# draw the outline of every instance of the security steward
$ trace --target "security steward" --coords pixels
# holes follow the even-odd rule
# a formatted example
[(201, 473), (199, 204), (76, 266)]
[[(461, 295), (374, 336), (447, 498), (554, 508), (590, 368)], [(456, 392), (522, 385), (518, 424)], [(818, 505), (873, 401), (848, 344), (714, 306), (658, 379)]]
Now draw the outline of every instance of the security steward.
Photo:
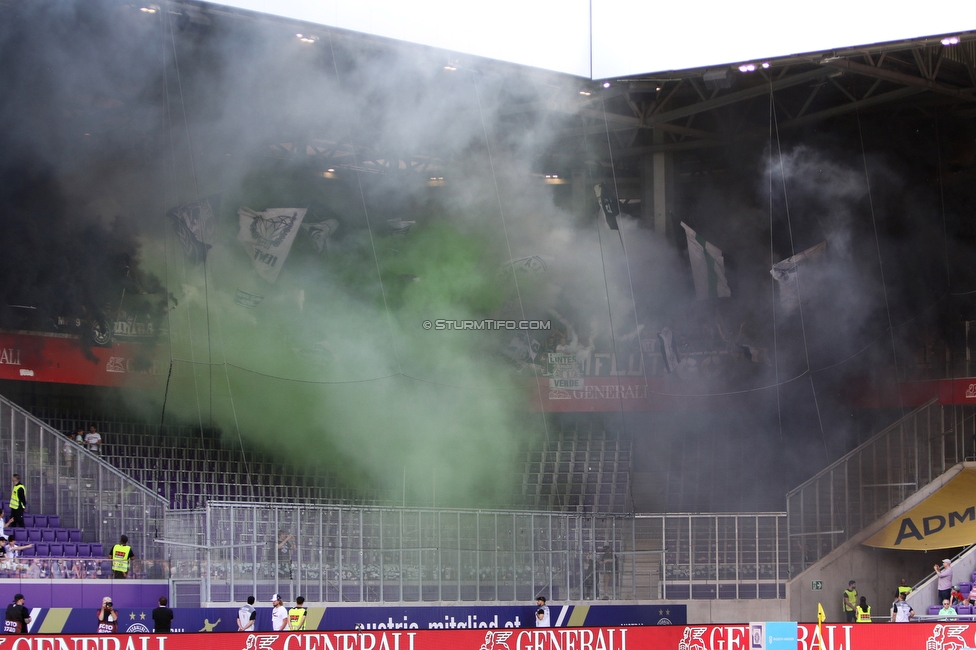
[(25, 527), (24, 520), (24, 514), (27, 506), (26, 491), (26, 487), (21, 483), (19, 474), (12, 475), (13, 486), (9, 502), (9, 506), (11, 514), (11, 527)]
[(871, 607), (866, 602), (866, 597), (862, 596), (856, 608), (856, 623), (871, 623)]
[(134, 557), (131, 547), (128, 544), (128, 539), (126, 535), (120, 536), (120, 542), (113, 547), (111, 559), (112, 563), (113, 577), (121, 579), (126, 579), (130, 568), (131, 561)]
[(306, 627), (307, 608), (303, 606), (305, 599), (300, 596), (296, 598), (296, 607), (291, 608), (288, 610), (288, 614), (290, 623), (290, 630), (295, 631), (304, 631)]
[(856, 618), (856, 612), (855, 612), (858, 596), (856, 587), (856, 583), (854, 580), (850, 580), (848, 589), (843, 592), (843, 607), (845, 614), (846, 622), (851, 623), (855, 622)]

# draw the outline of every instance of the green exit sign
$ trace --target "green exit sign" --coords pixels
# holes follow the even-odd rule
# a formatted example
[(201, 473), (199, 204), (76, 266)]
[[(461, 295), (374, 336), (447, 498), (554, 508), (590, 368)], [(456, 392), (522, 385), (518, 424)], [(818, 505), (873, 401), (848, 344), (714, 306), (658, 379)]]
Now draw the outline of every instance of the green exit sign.
[(812, 590), (817, 591), (818, 591), (822, 590), (823, 586), (823, 582), (821, 581), (812, 581), (811, 586)]

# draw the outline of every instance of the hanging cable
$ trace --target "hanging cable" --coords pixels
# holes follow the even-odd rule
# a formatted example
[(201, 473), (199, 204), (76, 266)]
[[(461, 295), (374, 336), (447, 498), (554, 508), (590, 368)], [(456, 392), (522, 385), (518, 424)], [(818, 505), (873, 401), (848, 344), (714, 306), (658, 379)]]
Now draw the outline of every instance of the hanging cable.
[(899, 374), (898, 361), (890, 308), (887, 291), (882, 252), (880, 247), (880, 243), (870, 183), (870, 178), (859, 111), (855, 106), (855, 111), (857, 124), (868, 199), (881, 278), (884, 299), (889, 330), (892, 355), (895, 373), (894, 379), (901, 412), (904, 418), (905, 410), (899, 386), (900, 379)]
[[(817, 415), (826, 463), (830, 465), (830, 456), (827, 445), (825, 432), (815, 384), (813, 379), (813, 375), (810, 371), (810, 363), (803, 311), (802, 301), (800, 297), (800, 278), (799, 267), (795, 269), (796, 276), (798, 303), (798, 310), (806, 364), (810, 386)], [(785, 208), (789, 236), (791, 255), (795, 255), (795, 247), (793, 235), (784, 162), (775, 103), (771, 101), (771, 109), (776, 138)]]
[[(378, 259), (373, 233), (360, 170), (361, 167), (352, 134), (352, 126), (347, 124), (350, 150), (352, 155), (361, 203), (366, 223), (370, 246), (378, 281), (396, 362), (398, 376), (403, 374), (394, 325), (388, 303), (387, 296)], [(328, 33), (330, 51), (337, 87), (341, 89), (341, 83), (331, 29)]]
[[(169, 146), (170, 144), (171, 170), (175, 201), (178, 205), (184, 203), (184, 198), (179, 189), (180, 185), (177, 179), (177, 164), (173, 131), (173, 125), (166, 50), (167, 50), (167, 26), (170, 33), (170, 40), (173, 41), (172, 30), (172, 22), (168, 14), (161, 11), (163, 78), (165, 94)], [(190, 304), (188, 300), (185, 309), (187, 325), (187, 332), (191, 359), (195, 360), (195, 352), (192, 322), (190, 315)], [(195, 369), (191, 368), (196, 405), (198, 424), (201, 431), (203, 430), (202, 415), (199, 393), (199, 388)], [(186, 284), (187, 272), (185, 255), (180, 255), (183, 284)], [(170, 354), (172, 363), (173, 348), (172, 327), (170, 327)], [(169, 240), (164, 237), (164, 242)]]
[[(648, 397), (648, 385), (642, 338), (642, 329), (637, 308), (636, 297), (628, 253), (619, 223), (617, 231), (623, 254), (629, 284), (641, 370), (644, 386), (644, 398)], [(611, 136), (608, 123), (605, 98), (601, 97), (601, 103), (611, 172), (615, 198), (619, 201), (619, 193), (615, 168)], [(610, 300), (606, 269), (600, 232), (600, 223), (598, 219), (597, 229), (604, 279), (611, 333), (611, 344), (615, 362), (612, 367), (616, 366), (617, 353), (613, 329), (612, 311), (610, 307)], [(618, 369), (617, 386), (621, 424), (623, 424), (623, 414), (624, 408), (622, 391), (620, 390)], [(635, 509), (632, 489), (629, 495), (631, 503), (631, 510)], [(584, 141), (586, 136), (584, 128)]]
[[(772, 164), (774, 93), (771, 74), (768, 77), (770, 93), (769, 100), (769, 123), (768, 148), (769, 162), (767, 166), (768, 170), (768, 188), (767, 186), (769, 217), (770, 239), (769, 245), (770, 265), (771, 269), (776, 264), (773, 235), (774, 231), (773, 204), (773, 169)], [(778, 428), (781, 445), (784, 439), (783, 432), (781, 394), (779, 380), (776, 290), (776, 281), (770, 276), (771, 296), (771, 308), (773, 331), (773, 354), (774, 378), (776, 397)]]
[[(188, 151), (188, 156), (194, 187), (194, 195), (196, 199), (200, 198), (199, 186), (192, 143), (178, 58), (178, 51), (175, 41), (175, 34), (172, 27), (172, 20), (168, 20), (174, 61), (174, 68), (176, 73)], [(209, 295), (209, 284), (206, 253), (203, 257), (204, 277), (204, 288), (208, 359), (211, 363), (208, 376), (209, 418), (209, 428), (213, 429), (213, 387), (212, 364), (212, 346)]]
[[(518, 279), (518, 275), (515, 269), (514, 260), (507, 224), (504, 206), (502, 202), (494, 163), (490, 139), (484, 113), (477, 73), (473, 71), (472, 76), (479, 112), (485, 145), (492, 177), (493, 187), (499, 218), (502, 228), (509, 260), (509, 265), (515, 287), (521, 318), (525, 321), (525, 311)], [(538, 376), (532, 376), (533, 382), (535, 384), (542, 422), (544, 429), (544, 439), (547, 450), (551, 444), (549, 426), (542, 389)], [(531, 345), (527, 331), (525, 335), (526, 349), (531, 351)]]

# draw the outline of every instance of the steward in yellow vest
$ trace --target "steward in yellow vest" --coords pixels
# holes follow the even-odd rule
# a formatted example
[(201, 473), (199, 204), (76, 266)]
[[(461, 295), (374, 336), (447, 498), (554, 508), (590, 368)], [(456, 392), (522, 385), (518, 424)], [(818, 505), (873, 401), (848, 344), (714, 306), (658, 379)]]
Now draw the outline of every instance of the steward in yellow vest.
[(24, 520), (24, 515), (27, 503), (26, 496), (26, 488), (20, 481), (20, 476), (16, 474), (12, 475), (13, 485), (9, 502), (9, 506), (11, 514), (11, 527), (25, 527)]
[(112, 552), (112, 568), (114, 577), (122, 579), (127, 578), (130, 566), (130, 561), (134, 558), (131, 547), (128, 544), (127, 536), (122, 535), (119, 543), (114, 546)]
[(871, 623), (871, 609), (866, 602), (866, 597), (861, 597), (859, 603), (856, 608), (856, 623)]
[(304, 598), (300, 596), (296, 599), (296, 607), (289, 609), (288, 613), (291, 631), (304, 631), (306, 628), (306, 624), (307, 608), (303, 607), (304, 602)]

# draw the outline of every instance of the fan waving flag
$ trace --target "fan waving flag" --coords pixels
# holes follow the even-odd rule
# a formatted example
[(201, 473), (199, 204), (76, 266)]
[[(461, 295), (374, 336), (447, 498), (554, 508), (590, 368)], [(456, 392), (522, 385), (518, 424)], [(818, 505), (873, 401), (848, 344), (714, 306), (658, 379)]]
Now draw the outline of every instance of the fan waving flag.
[(207, 252), (214, 244), (216, 225), (215, 212), (218, 208), (220, 199), (219, 194), (203, 199), (175, 207), (167, 211), (167, 217), (173, 220), (173, 224), (187, 259), (194, 264), (205, 261)]
[(250, 256), (255, 269), (261, 277), (270, 283), (275, 282), (294, 241), (306, 212), (306, 208), (273, 208), (258, 212), (242, 206), (238, 211), (240, 226), (238, 237)]
[(686, 224), (681, 222), (687, 236), (687, 244), (697, 298), (699, 300), (706, 300), (710, 298), (723, 298), (732, 296), (726, 279), (722, 251), (707, 241)]
[(782, 306), (787, 313), (791, 313), (799, 307), (800, 302), (798, 276), (798, 268), (801, 262), (815, 260), (823, 256), (826, 249), (826, 240), (774, 265), (770, 272), (778, 284), (780, 301)]

